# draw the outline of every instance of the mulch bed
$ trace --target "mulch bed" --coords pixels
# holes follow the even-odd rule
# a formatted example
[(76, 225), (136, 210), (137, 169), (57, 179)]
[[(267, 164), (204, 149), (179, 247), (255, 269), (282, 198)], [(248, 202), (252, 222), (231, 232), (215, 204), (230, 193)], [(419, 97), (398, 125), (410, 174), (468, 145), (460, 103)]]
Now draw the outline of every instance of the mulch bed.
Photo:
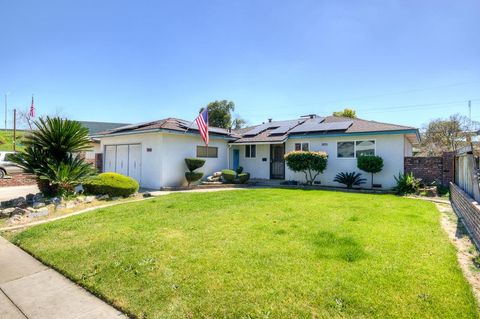
[(14, 174), (16, 175), (7, 176), (6, 178), (0, 179), (0, 187), (1, 187), (21, 186), (26, 185), (32, 185), (36, 184), (36, 181), (34, 176), (33, 175), (25, 174)]

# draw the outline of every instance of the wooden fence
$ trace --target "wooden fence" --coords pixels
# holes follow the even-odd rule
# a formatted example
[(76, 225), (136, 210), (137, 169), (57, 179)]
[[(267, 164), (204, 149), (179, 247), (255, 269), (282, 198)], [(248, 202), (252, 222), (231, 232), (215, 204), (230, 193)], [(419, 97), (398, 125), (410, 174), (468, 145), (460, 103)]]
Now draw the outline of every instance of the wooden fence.
[(452, 206), (459, 217), (462, 221), (476, 245), (480, 250), (480, 204), (479, 168), (473, 152), (473, 147), (470, 146), (465, 148), (458, 150), (455, 159), (455, 183), (450, 183), (450, 190)]

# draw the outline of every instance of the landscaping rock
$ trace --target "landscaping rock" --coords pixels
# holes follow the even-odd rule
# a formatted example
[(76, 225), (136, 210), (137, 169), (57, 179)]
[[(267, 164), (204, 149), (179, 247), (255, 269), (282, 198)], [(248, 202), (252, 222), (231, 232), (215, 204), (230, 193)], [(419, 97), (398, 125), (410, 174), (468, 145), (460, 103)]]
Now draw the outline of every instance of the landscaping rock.
[(34, 209), (38, 209), (46, 206), (44, 202), (34, 202), (32, 206)]
[(35, 194), (30, 194), (32, 193), (28, 194), (25, 197), (28, 204), (34, 203), (35, 202), (34, 197), (35, 199)]
[(58, 203), (60, 204), (56, 204), (55, 207), (56, 211), (58, 209), (62, 209), (66, 208), (66, 205), (63, 203)]
[(98, 195), (95, 197), (99, 200), (108, 200), (110, 198), (108, 194), (104, 194), (106, 195)]
[(27, 203), (25, 198), (23, 197), (19, 197), (12, 200), (12, 206), (25, 208), (26, 206), (27, 208)]
[(35, 218), (39, 217), (46, 216), (50, 213), (49, 212), (48, 208), (45, 207), (37, 211), (29, 213), (28, 216), (29, 217)]
[(45, 201), (44, 195), (42, 193), (38, 193), (34, 195), (33, 201), (38, 202), (43, 201), (41, 202)]
[(79, 186), (74, 187), (74, 191), (76, 194), (80, 194), (84, 192), (84, 189), (82, 185), (77, 185)]
[(111, 200), (114, 201), (119, 200), (123, 197), (116, 196), (118, 197), (112, 197)]
[(85, 198), (85, 202), (88, 203), (90, 203), (94, 201), (95, 200), (95, 196), (86, 196)]
[(0, 210), (0, 218), (6, 218), (10, 217), (10, 213), (9, 212), (5, 212), (6, 208), (5, 210)]
[(145, 198), (152, 197), (152, 194), (148, 192), (144, 192), (146, 193), (143, 193), (143, 197)]
[(74, 208), (76, 205), (76, 203), (72, 201), (70, 201), (66, 203), (65, 206), (67, 209)]
[(215, 172), (213, 173), (213, 177), (221, 177), (222, 176), (222, 172), (221, 171), (219, 172)]
[(47, 204), (54, 204), (55, 206), (59, 205), (62, 201), (62, 198), (60, 197), (52, 197), (54, 198), (46, 199), (44, 202)]
[(2, 216), (9, 217), (11, 217), (15, 211), (15, 208), (7, 208), (3, 210), (2, 211)]
[(24, 216), (17, 214), (15, 215), (14, 215), (9, 219), (9, 223), (17, 223), (22, 220), (22, 217)]

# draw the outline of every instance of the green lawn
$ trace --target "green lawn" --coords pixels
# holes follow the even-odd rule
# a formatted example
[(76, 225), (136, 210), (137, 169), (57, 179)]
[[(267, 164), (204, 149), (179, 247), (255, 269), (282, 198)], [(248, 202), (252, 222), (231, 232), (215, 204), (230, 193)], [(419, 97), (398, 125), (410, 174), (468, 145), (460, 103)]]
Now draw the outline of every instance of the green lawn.
[(375, 195), (317, 191), (260, 189), (202, 193), (180, 193), (104, 209), (32, 228), (12, 237), (12, 241), (126, 312), (141, 318), (418, 318), (478, 318), (478, 309), (471, 290), (457, 264), (455, 250), (440, 227), (439, 213), (432, 203), (386, 195)]
[[(13, 130), (0, 130), (0, 151), (13, 151)], [(17, 144), (17, 150), (21, 150), (23, 148), (22, 143), (22, 138), (25, 133), (25, 131), (21, 130), (17, 130), (16, 134)]]

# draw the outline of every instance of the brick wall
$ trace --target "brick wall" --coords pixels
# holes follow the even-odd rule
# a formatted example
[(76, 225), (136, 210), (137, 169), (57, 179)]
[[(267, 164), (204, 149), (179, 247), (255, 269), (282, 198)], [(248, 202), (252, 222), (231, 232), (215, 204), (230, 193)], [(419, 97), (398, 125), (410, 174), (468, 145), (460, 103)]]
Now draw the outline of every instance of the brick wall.
[(412, 173), (417, 178), (421, 178), (423, 182), (428, 183), (434, 182), (440, 183), (445, 186), (448, 186), (450, 182), (454, 182), (454, 160), (455, 152), (444, 152), (442, 156), (434, 157), (404, 157), (404, 173)]
[(471, 197), (463, 191), (463, 190), (453, 183), (450, 183), (450, 190), (452, 206), (457, 214), (462, 219), (463, 223), (467, 228), (477, 247), (480, 247), (480, 205)]

